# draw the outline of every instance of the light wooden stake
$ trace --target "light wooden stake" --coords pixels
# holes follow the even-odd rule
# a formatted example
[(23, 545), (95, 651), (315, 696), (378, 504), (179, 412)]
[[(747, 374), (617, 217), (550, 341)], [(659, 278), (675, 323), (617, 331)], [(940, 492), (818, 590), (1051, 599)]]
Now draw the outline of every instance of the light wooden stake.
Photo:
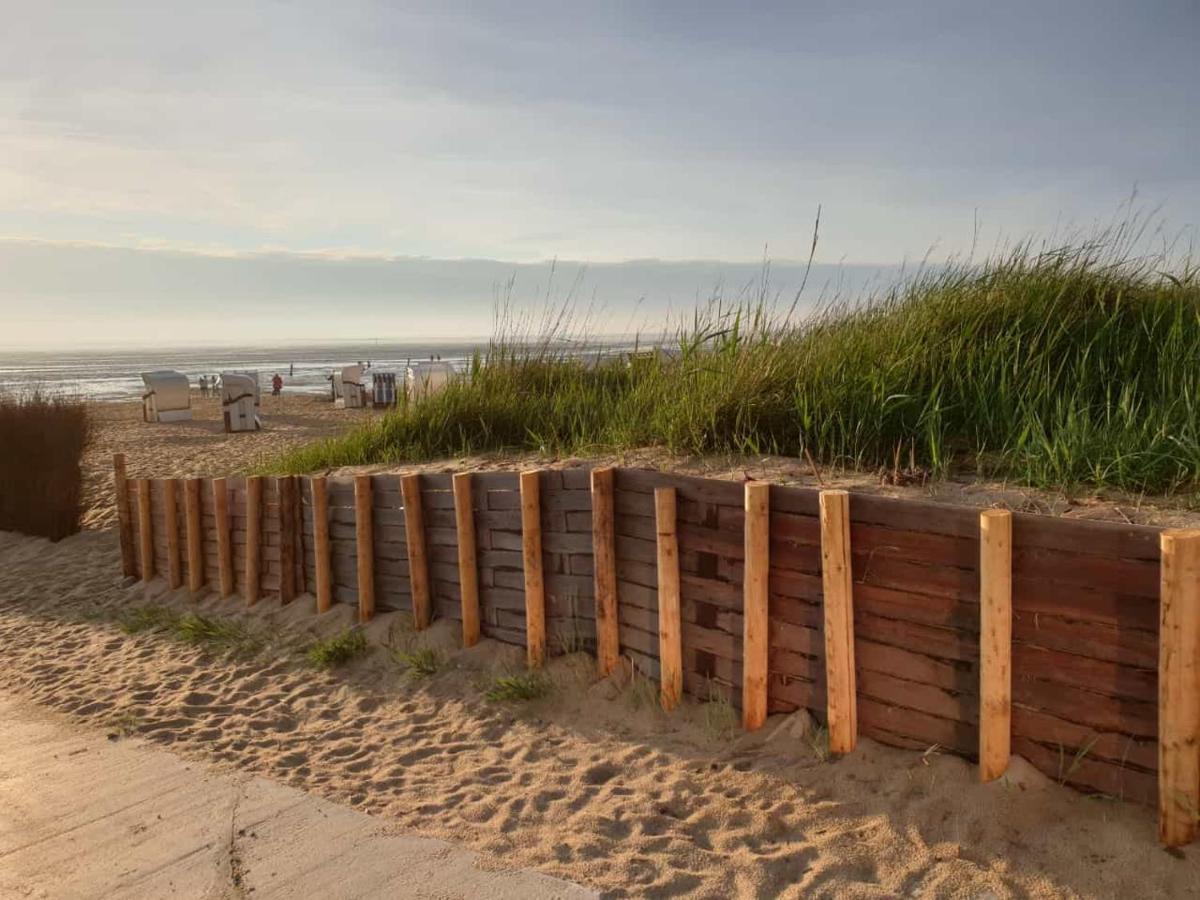
[(217, 544), (218, 566), (220, 593), (222, 598), (231, 596), (234, 592), (234, 569), (232, 556), (227, 483), (226, 478), (212, 478), (213, 502)]
[(594, 589), (597, 641), (597, 664), (599, 675), (605, 677), (614, 671), (620, 660), (616, 575), (614, 497), (614, 473), (612, 468), (596, 468), (591, 473)]
[(520, 475), (520, 489), (526, 623), (527, 663), (530, 668), (540, 668), (544, 663), (546, 639), (545, 604), (541, 532), (540, 471), (524, 471)]
[(820, 492), (820, 510), (827, 691), (827, 717), (830, 751), (837, 754), (849, 753), (855, 748), (857, 741), (857, 716), (851, 557), (849, 526), (849, 494), (841, 490), (828, 490)]
[(313, 529), (316, 585), (316, 608), (318, 613), (327, 612), (332, 606), (332, 566), (328, 511), (327, 482), (325, 476), (315, 476), (310, 479), (313, 514)]
[(178, 479), (168, 478), (163, 481), (164, 509), (166, 532), (166, 545), (168, 572), (168, 584), (172, 591), (182, 586), (182, 565), (180, 541), (178, 509)]
[(984, 510), (980, 515), (980, 692), (979, 753), (981, 781), (986, 782), (999, 778), (1007, 769), (1011, 752), (1012, 638), (1012, 516), (1008, 510)]
[(413, 613), (414, 629), (421, 630), (429, 626), (431, 616), (431, 592), (419, 473), (412, 473), (401, 477), (401, 486), (403, 499)]
[(1163, 844), (1170, 847), (1180, 846), (1195, 839), (1200, 808), (1200, 639), (1200, 530), (1166, 531), (1161, 536), (1160, 636), (1159, 676), (1159, 760), (1158, 777), (1160, 801), (1159, 836)]
[(245, 549), (245, 575), (246, 581), (245, 596), (248, 606), (257, 603), (261, 595), (262, 521), (263, 493), (263, 480), (261, 476), (250, 476), (245, 481), (245, 509), (247, 534)]
[(679, 703), (682, 693), (682, 659), (681, 634), (680, 582), (676, 514), (676, 493), (673, 487), (658, 487), (654, 493), (656, 518), (660, 677), (660, 701), (664, 711), (674, 709)]
[(130, 501), (125, 454), (118, 453), (113, 456), (113, 481), (118, 513), (119, 536), (122, 559), (123, 576), (136, 578), (139, 573), (133, 526), (132, 510)]
[(374, 543), (372, 503), (372, 481), (370, 475), (356, 475), (354, 481), (357, 569), (357, 585), (359, 622), (366, 623), (373, 618), (375, 610), (374, 557)]
[(155, 574), (154, 557), (153, 529), (151, 515), (151, 479), (142, 478), (138, 480), (138, 497), (141, 577), (143, 582), (149, 582)]
[(204, 589), (206, 580), (201, 523), (201, 504), (202, 478), (189, 478), (185, 483), (185, 514), (188, 567), (188, 588), (194, 595)]
[(770, 484), (763, 482), (749, 482), (745, 484), (744, 503), (745, 514), (744, 537), (745, 568), (744, 573), (743, 656), (743, 727), (747, 730), (756, 730), (765, 724), (767, 713), (768, 644), (769, 630), (768, 606), (770, 521), (769, 516)]
[(462, 639), (464, 648), (474, 646), (480, 638), (480, 616), (477, 560), (472, 481), (471, 473), (458, 473), (453, 476), (453, 490), (455, 507), (462, 624)]

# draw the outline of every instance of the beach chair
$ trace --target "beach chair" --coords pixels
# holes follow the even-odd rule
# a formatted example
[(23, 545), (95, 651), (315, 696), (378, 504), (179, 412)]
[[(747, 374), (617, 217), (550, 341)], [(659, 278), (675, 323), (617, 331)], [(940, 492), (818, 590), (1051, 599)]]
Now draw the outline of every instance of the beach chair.
[(362, 382), (362, 367), (357, 365), (350, 365), (342, 368), (340, 372), (340, 396), (335, 402), (335, 406), (339, 408), (360, 408), (365, 406), (365, 386)]
[(226, 372), (221, 374), (221, 389), (224, 429), (228, 433), (260, 430), (261, 426), (261, 418), (259, 414), (260, 400), (260, 393), (257, 373), (235, 372)]
[(190, 384), (186, 375), (175, 371), (162, 370), (142, 374), (145, 390), (142, 396), (144, 421), (152, 423), (185, 421), (193, 419), (190, 403)]
[(372, 403), (375, 408), (387, 407), (396, 405), (396, 373), (384, 372), (372, 372)]
[(406, 372), (407, 388), (410, 400), (416, 401), (424, 399), (441, 391), (457, 376), (451, 363), (443, 361), (421, 361), (410, 365)]

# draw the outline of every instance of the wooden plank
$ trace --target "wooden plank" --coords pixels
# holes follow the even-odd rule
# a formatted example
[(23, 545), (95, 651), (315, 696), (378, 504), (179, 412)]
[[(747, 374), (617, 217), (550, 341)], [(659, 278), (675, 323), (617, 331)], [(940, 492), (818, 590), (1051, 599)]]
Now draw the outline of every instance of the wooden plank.
[(358, 618), (361, 623), (369, 622), (373, 618), (375, 611), (375, 586), (371, 475), (356, 475), (354, 482), (356, 527), (356, 588), (358, 596)]
[(178, 479), (165, 479), (163, 483), (163, 503), (165, 520), (168, 585), (173, 590), (178, 589), (183, 584), (182, 562), (180, 541), (178, 507)]
[(140, 574), (142, 582), (148, 582), (154, 577), (154, 545), (151, 500), (152, 483), (150, 479), (142, 478), (137, 481), (138, 495), (139, 554), (140, 564)]
[(280, 603), (287, 604), (296, 598), (296, 575), (295, 552), (298, 523), (296, 519), (295, 500), (297, 489), (297, 479), (293, 476), (283, 476), (276, 479), (276, 495), (278, 499), (278, 509), (277, 520), (279, 524)]
[(979, 769), (981, 781), (988, 782), (1000, 777), (1007, 770), (1011, 751), (1012, 668), (1012, 515), (1008, 510), (992, 509), (980, 513), (980, 616)]
[(227, 480), (222, 477), (212, 479), (212, 492), (217, 552), (218, 576), (221, 597), (226, 598), (234, 593), (234, 572), (232, 556), (228, 502)]
[(1161, 537), (1161, 600), (1159, 688), (1159, 837), (1163, 844), (1172, 847), (1188, 843), (1195, 838), (1200, 807), (1200, 700), (1196, 697), (1200, 675), (1200, 530), (1164, 532)]
[(597, 644), (597, 665), (600, 678), (612, 673), (620, 661), (619, 630), (617, 607), (616, 557), (614, 507), (614, 477), (612, 468), (598, 468), (591, 471), (592, 532), (592, 561), (594, 585)]
[(113, 482), (118, 514), (119, 537), (122, 559), (123, 576), (136, 578), (139, 573), (133, 526), (133, 518), (129, 495), (129, 485), (127, 474), (125, 454), (118, 453), (113, 456)]
[(453, 478), (453, 490), (455, 501), (455, 514), (459, 587), (462, 627), (462, 639), (464, 648), (474, 646), (480, 638), (480, 610), (472, 477), (470, 473), (456, 473)]
[(827, 691), (827, 717), (831, 752), (841, 754), (853, 751), (857, 741), (857, 704), (855, 674), (853, 589), (849, 527), (850, 522), (849, 495), (846, 491), (830, 490), (820, 493), (820, 515), (822, 539), (822, 576), (824, 601), (825, 655)]
[(185, 483), (185, 514), (188, 569), (188, 588), (193, 594), (203, 590), (205, 583), (205, 567), (201, 521), (202, 493), (202, 478), (189, 478)]
[(679, 560), (676, 515), (676, 493), (674, 487), (657, 487), (654, 491), (657, 536), (659, 661), (660, 665), (660, 700), (664, 710), (674, 709), (679, 703), (682, 692), (682, 634), (680, 602)]
[(257, 603), (261, 595), (261, 556), (262, 534), (263, 484), (262, 476), (253, 476), (247, 479), (245, 493), (246, 540), (245, 547), (245, 598), (249, 606)]
[(520, 473), (520, 494), (522, 521), (522, 554), (525, 598), (527, 662), (530, 668), (539, 668), (544, 664), (546, 636), (545, 631), (545, 595), (541, 535), (540, 473), (537, 469)]
[(745, 486), (744, 556), (745, 560), (743, 628), (743, 687), (742, 704), (743, 726), (746, 730), (756, 730), (765, 724), (767, 712), (767, 687), (769, 624), (768, 597), (770, 561), (770, 523), (769, 508), (770, 486), (765, 482), (748, 482)]
[(414, 629), (421, 630), (429, 626), (431, 611), (430, 586), (423, 511), (421, 477), (417, 472), (401, 476), (401, 490), (404, 504), (405, 524), (405, 534), (408, 551)]
[(330, 541), (327, 480), (325, 476), (315, 476), (310, 479), (310, 486), (312, 499), (314, 564), (316, 584), (316, 609), (318, 614), (326, 612), (331, 608), (333, 600), (332, 589), (332, 565)]

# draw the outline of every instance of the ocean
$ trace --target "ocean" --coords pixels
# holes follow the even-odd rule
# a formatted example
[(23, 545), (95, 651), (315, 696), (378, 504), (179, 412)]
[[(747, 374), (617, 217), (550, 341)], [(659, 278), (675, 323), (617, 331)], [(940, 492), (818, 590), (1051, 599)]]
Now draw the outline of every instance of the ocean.
[(285, 392), (328, 393), (328, 376), (333, 369), (368, 361), (374, 370), (402, 373), (409, 361), (428, 360), (432, 354), (461, 368), (468, 363), (473, 353), (486, 347), (479, 343), (390, 343), (380, 342), (250, 348), (212, 347), (163, 350), (0, 351), (0, 392), (37, 387), (48, 392), (74, 394), (93, 400), (115, 400), (140, 398), (143, 388), (141, 372), (167, 369), (182, 372), (197, 386), (199, 376), (229, 370), (258, 370), (263, 388), (268, 390), (271, 377), (277, 372), (284, 378)]

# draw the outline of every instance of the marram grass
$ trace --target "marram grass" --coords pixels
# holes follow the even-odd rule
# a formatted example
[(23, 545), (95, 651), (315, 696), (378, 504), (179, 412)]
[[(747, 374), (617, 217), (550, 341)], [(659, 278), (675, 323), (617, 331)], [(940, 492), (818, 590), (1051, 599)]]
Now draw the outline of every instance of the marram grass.
[(1119, 231), (1113, 239), (1035, 253), (1028, 245), (981, 265), (960, 265), (923, 273), (866, 302), (834, 304), (800, 320), (761, 301), (728, 309), (714, 302), (673, 335), (670, 352), (624, 360), (579, 357), (561, 349), (569, 336), (561, 321), (539, 337), (503, 332), (474, 364), (470, 376), (426, 402), (407, 406), (346, 436), (301, 448), (276, 461), (275, 471), (302, 472), (343, 465), (394, 463), (507, 450), (578, 454), (657, 446), (679, 453), (809, 454), (822, 465), (871, 470), (911, 461), (936, 477), (963, 471), (1046, 487), (1104, 486), (1159, 493), (1197, 489), (1200, 479), (1200, 276), (1191, 265), (1131, 255)]

